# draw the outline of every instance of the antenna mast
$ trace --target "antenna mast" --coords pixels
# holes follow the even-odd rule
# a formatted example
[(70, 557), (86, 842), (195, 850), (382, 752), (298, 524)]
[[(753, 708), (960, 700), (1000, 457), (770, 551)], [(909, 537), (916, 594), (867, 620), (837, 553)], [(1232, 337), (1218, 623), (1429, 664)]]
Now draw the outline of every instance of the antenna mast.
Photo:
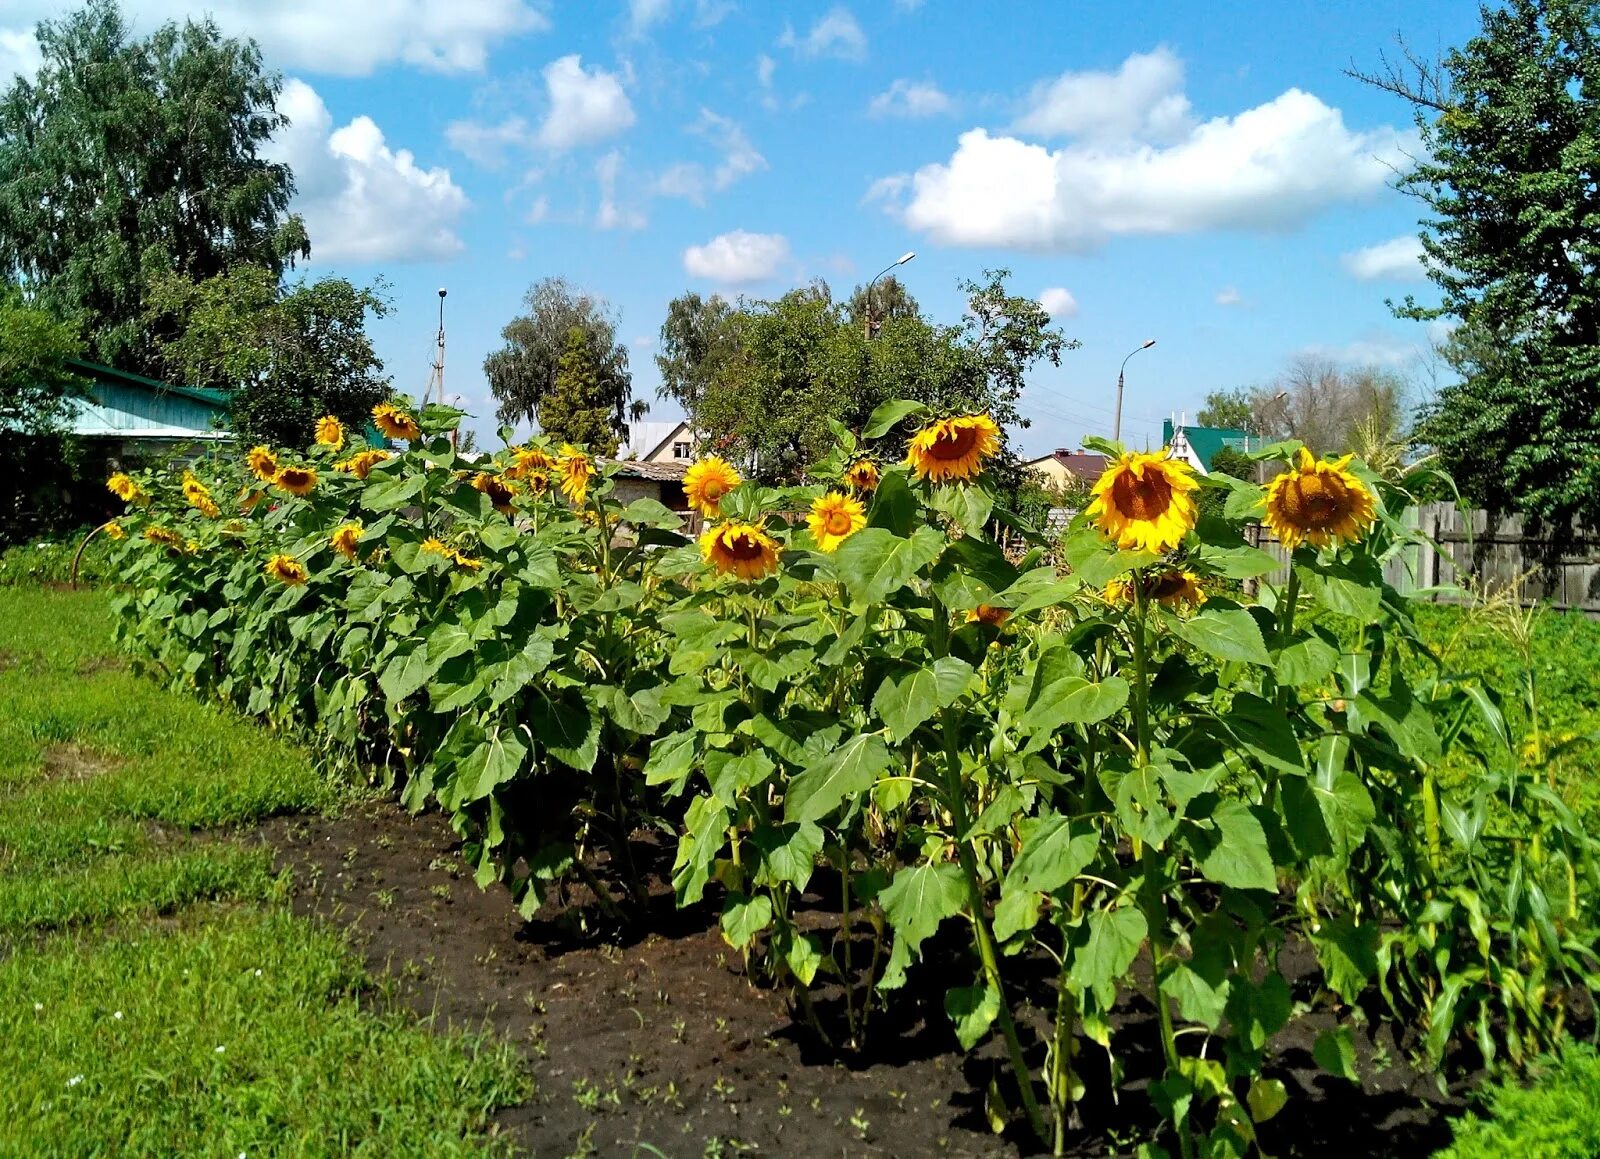
[[(445, 404), (444, 377), (446, 339), (444, 321), (444, 308), (447, 289), (442, 287), (437, 290), (439, 301), (439, 318), (436, 339), (436, 355), (431, 367), (431, 373), (423, 398), (424, 406), (433, 396), (441, 406)], [(458, 434), (452, 430), (451, 437), (452, 448), (457, 446)]]

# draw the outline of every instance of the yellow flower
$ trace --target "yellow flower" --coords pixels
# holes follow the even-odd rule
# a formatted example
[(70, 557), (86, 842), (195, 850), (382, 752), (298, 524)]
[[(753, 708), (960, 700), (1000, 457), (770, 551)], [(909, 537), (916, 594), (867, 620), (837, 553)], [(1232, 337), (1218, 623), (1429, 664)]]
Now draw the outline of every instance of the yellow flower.
[(1093, 499), (1085, 513), (1121, 549), (1164, 552), (1175, 548), (1196, 522), (1197, 509), (1191, 493), (1199, 487), (1187, 462), (1167, 458), (1164, 452), (1128, 452), (1110, 465), (1091, 489)]
[(550, 484), (550, 477), (547, 471), (540, 469), (529, 469), (520, 476), (530, 495), (536, 498), (542, 497), (548, 492)]
[(512, 503), (515, 491), (514, 487), (500, 478), (488, 472), (478, 472), (472, 480), (471, 485), (474, 489), (488, 496), (494, 508), (502, 514), (511, 515), (514, 510)]
[(456, 564), (470, 571), (477, 571), (481, 569), (483, 565), (481, 560), (469, 557), (458, 551), (453, 551), (451, 557)]
[(356, 560), (359, 542), (364, 529), (360, 523), (352, 522), (340, 526), (333, 531), (330, 537), (330, 544), (335, 550), (350, 560)]
[(512, 479), (523, 479), (535, 472), (548, 472), (555, 464), (554, 460), (543, 448), (533, 447), (526, 447), (513, 449), (513, 464), (504, 470), (505, 476)]
[(199, 480), (189, 473), (185, 473), (182, 484), (182, 491), (188, 503), (203, 513), (206, 517), (215, 519), (221, 515), (220, 508), (213, 500), (209, 491)]
[(383, 435), (389, 438), (410, 441), (418, 441), (421, 437), (421, 431), (412, 415), (387, 402), (374, 407), (372, 412), (374, 423)]
[(238, 500), (242, 511), (251, 512), (266, 496), (266, 492), (261, 489), (251, 489), (247, 487), (241, 490)]
[(441, 540), (436, 537), (428, 537), (421, 545), (421, 550), (447, 558), (451, 555), (452, 549)]
[(858, 490), (865, 491), (875, 490), (881, 479), (881, 473), (876, 464), (869, 459), (861, 459), (850, 466), (844, 473), (844, 480), (850, 485)]
[(1267, 486), (1265, 523), (1290, 552), (1302, 542), (1321, 547), (1358, 540), (1375, 520), (1374, 498), (1365, 485), (1346, 468), (1354, 456), (1346, 455), (1338, 460), (1316, 461), (1307, 448), (1302, 447), (1295, 467), (1276, 476)]
[(421, 544), (421, 550), (436, 554), (472, 571), (480, 570), (483, 565), (482, 561), (469, 557), (435, 537), (430, 537)]
[(728, 462), (717, 456), (710, 456), (696, 462), (688, 468), (684, 476), (683, 483), (686, 498), (690, 507), (709, 517), (718, 517), (720, 500), (742, 483), (741, 476)]
[(702, 556), (720, 572), (751, 580), (760, 579), (778, 567), (778, 544), (757, 525), (743, 522), (725, 522), (704, 532), (698, 539)]
[(280, 468), (273, 481), (276, 486), (292, 495), (303, 497), (310, 494), (317, 484), (318, 478), (315, 469), (305, 466), (298, 467), (286, 466)]
[(1010, 609), (980, 603), (977, 607), (966, 611), (966, 622), (971, 623), (975, 622), (994, 627), (1001, 627), (1008, 621), (1012, 614)]
[(265, 565), (263, 570), (267, 576), (287, 586), (302, 586), (307, 580), (308, 573), (304, 565), (295, 557), (285, 554), (274, 554)]
[(580, 505), (585, 502), (590, 481), (595, 473), (594, 463), (586, 454), (569, 444), (563, 444), (560, 449), (557, 468), (561, 478), (560, 489), (573, 505)]
[[(1196, 608), (1208, 599), (1200, 587), (1198, 577), (1189, 571), (1169, 570), (1159, 573), (1146, 575), (1143, 581), (1143, 590), (1146, 597), (1174, 610), (1186, 607)], [(1104, 589), (1103, 598), (1109, 604), (1127, 604), (1134, 600), (1133, 578), (1125, 576), (1110, 581)]]
[(347, 459), (335, 464), (335, 470), (354, 474), (364, 482), (373, 466), (390, 458), (390, 452), (380, 449), (371, 449), (358, 452)]
[(278, 466), (275, 454), (266, 445), (257, 445), (248, 452), (246, 457), (249, 468), (258, 478), (265, 482), (272, 482), (277, 474)]
[(107, 481), (107, 488), (119, 498), (128, 503), (136, 503), (145, 501), (147, 497), (145, 493), (131, 477), (124, 473), (119, 472), (112, 475)]
[(918, 479), (929, 479), (938, 482), (950, 479), (965, 480), (975, 477), (982, 470), (982, 461), (998, 451), (999, 428), (988, 415), (971, 415), (938, 420), (914, 434), (909, 445), (906, 461), (913, 469)]
[(176, 550), (181, 550), (184, 545), (183, 538), (169, 529), (159, 526), (154, 526), (145, 528), (142, 533), (143, 537), (150, 542)]
[(814, 499), (806, 522), (820, 551), (831, 553), (848, 537), (866, 526), (867, 520), (864, 507), (860, 501), (843, 493), (831, 492)]
[(126, 536), (126, 532), (120, 524), (113, 520), (105, 523), (101, 526), (100, 530), (106, 534), (110, 539), (117, 541), (123, 540)]
[(342, 447), (345, 439), (345, 431), (342, 423), (336, 416), (328, 415), (318, 420), (315, 427), (315, 440), (317, 444), (336, 450)]

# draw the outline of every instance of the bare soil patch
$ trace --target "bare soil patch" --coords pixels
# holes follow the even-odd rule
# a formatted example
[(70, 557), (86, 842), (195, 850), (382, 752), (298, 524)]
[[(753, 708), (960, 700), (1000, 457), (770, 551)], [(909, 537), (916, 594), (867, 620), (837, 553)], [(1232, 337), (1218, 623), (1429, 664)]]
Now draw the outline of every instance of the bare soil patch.
[(47, 780), (74, 782), (87, 781), (113, 770), (122, 764), (122, 757), (99, 752), (89, 747), (72, 742), (51, 745), (45, 748), (41, 755), (42, 769)]

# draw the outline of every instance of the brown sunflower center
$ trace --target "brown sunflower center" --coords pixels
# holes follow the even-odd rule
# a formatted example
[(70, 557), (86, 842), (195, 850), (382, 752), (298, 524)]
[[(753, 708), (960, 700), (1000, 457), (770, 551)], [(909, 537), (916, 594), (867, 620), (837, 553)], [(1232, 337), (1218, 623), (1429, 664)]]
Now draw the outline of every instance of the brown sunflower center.
[(1113, 482), (1111, 493), (1114, 506), (1124, 518), (1136, 521), (1153, 521), (1165, 515), (1172, 502), (1173, 494), (1171, 485), (1164, 472), (1148, 471), (1141, 478), (1128, 471), (1122, 471)]
[(723, 549), (729, 557), (737, 561), (748, 561), (762, 556), (763, 546), (759, 540), (749, 534), (741, 532), (723, 537), (722, 543)]
[(721, 498), (728, 490), (723, 479), (717, 477), (713, 477), (703, 482), (702, 493), (707, 500), (715, 501)]
[(927, 453), (931, 458), (942, 461), (953, 461), (961, 459), (970, 453), (978, 440), (978, 431), (970, 426), (953, 429), (946, 429), (939, 432), (930, 444)]
[(1339, 482), (1317, 474), (1306, 474), (1285, 488), (1285, 510), (1294, 523), (1303, 527), (1324, 527), (1336, 522), (1342, 517), (1348, 506), (1348, 498), (1344, 488)]
[(828, 534), (837, 536), (848, 534), (850, 530), (852, 521), (849, 513), (841, 508), (836, 508), (829, 511), (826, 516), (825, 527)]
[(1169, 599), (1181, 594), (1186, 590), (1187, 582), (1184, 576), (1176, 571), (1159, 576), (1152, 582), (1147, 590), (1149, 596), (1158, 600)]

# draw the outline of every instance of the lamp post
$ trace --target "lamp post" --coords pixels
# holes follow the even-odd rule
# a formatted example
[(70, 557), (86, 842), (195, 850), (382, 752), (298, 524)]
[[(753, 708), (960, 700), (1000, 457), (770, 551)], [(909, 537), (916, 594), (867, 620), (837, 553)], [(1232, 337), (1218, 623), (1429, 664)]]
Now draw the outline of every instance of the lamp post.
[(1153, 337), (1146, 340), (1138, 347), (1127, 355), (1122, 362), (1119, 372), (1117, 386), (1117, 396), (1114, 421), (1113, 441), (1120, 441), (1120, 430), (1121, 414), (1124, 386), (1124, 374), (1127, 361), (1135, 354), (1154, 345), (1156, 341)]
[(908, 251), (888, 267), (881, 271), (869, 281), (866, 291), (866, 317), (864, 325), (864, 337), (870, 341), (873, 335), (873, 319), (872, 293), (875, 282), (896, 268), (909, 262), (916, 256), (915, 251)]

